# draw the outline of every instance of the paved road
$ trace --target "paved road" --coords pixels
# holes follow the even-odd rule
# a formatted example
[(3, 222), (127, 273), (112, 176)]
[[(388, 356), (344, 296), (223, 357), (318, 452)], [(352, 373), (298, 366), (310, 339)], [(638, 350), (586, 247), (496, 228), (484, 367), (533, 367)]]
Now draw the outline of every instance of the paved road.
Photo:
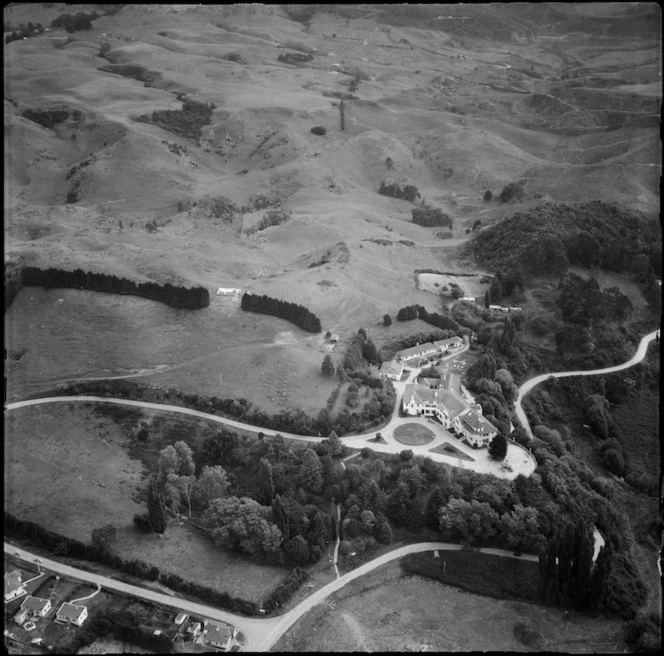
[[(280, 616), (268, 618), (248, 618), (190, 601), (175, 598), (163, 593), (122, 582), (82, 570), (42, 557), (5, 542), (4, 549), (7, 554), (16, 555), (29, 562), (33, 562), (39, 557), (41, 568), (52, 571), (66, 576), (171, 607), (177, 611), (181, 610), (210, 619), (222, 621), (237, 627), (247, 638), (244, 651), (268, 651), (293, 624), (315, 606), (352, 581), (386, 564), (409, 554), (438, 550), (461, 550), (463, 545), (441, 542), (426, 542), (409, 545), (391, 551), (338, 578), (317, 591), (294, 608)], [(480, 552), (523, 560), (537, 561), (537, 556), (530, 555), (516, 556), (511, 552), (497, 549), (479, 549)]]
[[(519, 473), (529, 476), (536, 467), (526, 459), (526, 466), (522, 462), (525, 450), (515, 444), (509, 444), (507, 459), (515, 465), (512, 471), (494, 468), (481, 451), (472, 451), (460, 443), (454, 445), (472, 457), (474, 461), (460, 461), (456, 457), (430, 451), (450, 439), (441, 427), (430, 424), (423, 418), (409, 416), (400, 418), (399, 411), (406, 385), (414, 381), (420, 372), (421, 368), (410, 366), (411, 373), (406, 381), (395, 381), (396, 400), (393, 414), (388, 423), (380, 429), (385, 439), (385, 443), (373, 442), (375, 431), (355, 435), (343, 436), (344, 443), (357, 448), (368, 447), (377, 452), (397, 454), (409, 447), (417, 455), (427, 457), (437, 462), (459, 466), (483, 473), (490, 473), (498, 477), (513, 478)], [(281, 431), (275, 431), (189, 408), (179, 406), (126, 399), (88, 395), (48, 397), (15, 402), (5, 405), (5, 411), (51, 403), (98, 402), (132, 406), (161, 411), (166, 411), (195, 416), (242, 430), (259, 431), (270, 437), (280, 433), (285, 438), (308, 442), (318, 442), (326, 438), (315, 436), (304, 436)], [(434, 441), (425, 445), (408, 447), (392, 438), (392, 432), (400, 425), (413, 422), (421, 423), (437, 433)], [(456, 353), (444, 358), (448, 363), (467, 351), (470, 346), (467, 337), (464, 347)]]
[(522, 384), (518, 391), (518, 396), (515, 402), (515, 408), (517, 416), (532, 440), (533, 434), (530, 425), (522, 406), (522, 402), (525, 397), (534, 387), (547, 380), (555, 378), (574, 376), (586, 376), (606, 374), (622, 370), (630, 367), (640, 362), (645, 358), (649, 344), (659, 335), (659, 328), (643, 337), (634, 356), (629, 360), (621, 364), (606, 368), (592, 370), (560, 372), (539, 375), (528, 380)]

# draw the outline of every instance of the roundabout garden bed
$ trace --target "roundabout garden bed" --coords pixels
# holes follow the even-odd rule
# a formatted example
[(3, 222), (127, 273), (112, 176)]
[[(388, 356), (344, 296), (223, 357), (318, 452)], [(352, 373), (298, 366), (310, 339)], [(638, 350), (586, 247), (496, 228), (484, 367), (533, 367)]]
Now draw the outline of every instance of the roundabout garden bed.
[(414, 423), (409, 423), (397, 427), (393, 433), (394, 439), (399, 442), (411, 446), (420, 446), (431, 442), (435, 439), (435, 435), (428, 427)]

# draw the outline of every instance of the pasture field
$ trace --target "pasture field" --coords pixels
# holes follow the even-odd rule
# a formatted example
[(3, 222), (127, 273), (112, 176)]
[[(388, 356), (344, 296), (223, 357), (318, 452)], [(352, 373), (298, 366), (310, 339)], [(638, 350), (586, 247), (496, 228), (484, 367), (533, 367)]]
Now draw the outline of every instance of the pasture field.
[(300, 619), (276, 644), (272, 651), (290, 652), (325, 651), (420, 651), (455, 652), (459, 651), (528, 652), (539, 650), (567, 653), (592, 653), (625, 650), (622, 625), (619, 621), (581, 616), (558, 609), (524, 602), (500, 600), (474, 594), (434, 581), (416, 576), (401, 577), (400, 564), (391, 563), (348, 585), (344, 589)]
[(223, 590), (234, 596), (260, 602), (287, 574), (286, 568), (257, 565), (218, 548), (196, 528), (172, 520), (163, 536), (141, 534), (133, 525), (133, 515), (145, 512), (144, 491), (146, 470), (142, 462), (128, 457), (129, 439), (117, 425), (86, 408), (73, 404), (56, 404), (48, 406), (17, 409), (7, 415), (5, 437), (5, 509), (12, 514), (89, 544), (92, 529), (111, 523), (117, 528), (116, 552), (124, 559), (139, 559), (157, 566), (161, 572), (173, 572), (188, 580)]

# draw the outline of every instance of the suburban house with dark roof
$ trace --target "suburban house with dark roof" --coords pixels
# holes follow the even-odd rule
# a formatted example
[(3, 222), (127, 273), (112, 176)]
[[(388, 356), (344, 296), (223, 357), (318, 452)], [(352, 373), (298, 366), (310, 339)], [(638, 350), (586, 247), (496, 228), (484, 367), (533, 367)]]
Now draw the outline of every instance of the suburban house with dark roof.
[(205, 623), (206, 629), (204, 632), (205, 638), (205, 642), (216, 648), (226, 650), (230, 649), (231, 641), (238, 633), (238, 629), (226, 624), (216, 622), (208, 619)]
[(87, 607), (72, 604), (64, 602), (56, 614), (56, 622), (72, 624), (80, 627), (85, 621), (88, 615)]
[(22, 579), (22, 573), (18, 570), (12, 570), (14, 571), (4, 573), (4, 598), (5, 602), (8, 602), (24, 594), (25, 594), (25, 584)]
[(391, 360), (383, 362), (380, 368), (379, 372), (379, 376), (387, 378), (394, 380), (399, 380), (403, 372), (404, 367), (402, 363), (395, 360)]

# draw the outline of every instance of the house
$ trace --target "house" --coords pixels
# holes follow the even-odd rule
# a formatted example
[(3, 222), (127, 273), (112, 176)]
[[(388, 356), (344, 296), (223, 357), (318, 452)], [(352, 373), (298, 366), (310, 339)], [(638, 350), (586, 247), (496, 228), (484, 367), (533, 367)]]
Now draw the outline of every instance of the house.
[(215, 648), (227, 650), (230, 648), (231, 640), (237, 635), (238, 629), (229, 625), (216, 622), (208, 619), (205, 623), (207, 628), (205, 632), (206, 642)]
[(462, 348), (464, 345), (464, 340), (460, 337), (456, 336), (447, 339), (434, 341), (434, 345), (441, 351), (449, 350), (453, 351)]
[(423, 357), (430, 354), (438, 352), (439, 349), (431, 342), (429, 342), (418, 345), (399, 351), (396, 355), (397, 358), (405, 362), (416, 358)]
[(202, 632), (202, 625), (200, 622), (196, 622), (191, 624), (191, 625), (187, 627), (186, 632), (192, 636), (192, 640), (199, 636)]
[(390, 379), (395, 380), (399, 380), (403, 372), (403, 363), (393, 360), (383, 362), (379, 371), (379, 376)]
[(433, 377), (420, 377), (417, 382), (422, 385), (430, 389), (441, 389), (443, 386), (443, 382), (441, 378)]
[(331, 334), (329, 339), (330, 339), (331, 342), (338, 343), (340, 339), (340, 336), (337, 334)]
[(475, 303), (476, 302), (476, 298), (474, 297), (461, 297), (457, 300), (466, 302)]
[(503, 307), (500, 305), (490, 304), (489, 307), (490, 310), (499, 311), (503, 311)]
[(174, 623), (178, 626), (182, 625), (189, 617), (189, 614), (182, 612), (175, 616)]
[(232, 288), (225, 288), (219, 287), (216, 292), (216, 295), (229, 296), (238, 296), (242, 293), (242, 289)]
[(87, 618), (88, 614), (87, 607), (75, 605), (65, 602), (56, 613), (56, 621), (62, 623), (73, 624), (80, 627)]
[(18, 569), (4, 574), (4, 596), (5, 602), (10, 601), (24, 594), (25, 594), (25, 585), (22, 580), (22, 574)]
[(18, 613), (14, 617), (14, 622), (20, 626), (23, 625), (30, 615), (29, 611), (26, 609), (20, 609)]
[(51, 609), (52, 608), (51, 601), (47, 599), (42, 599), (30, 596), (28, 596), (21, 605), (21, 610), (25, 610), (32, 616), (42, 617), (46, 616)]
[(477, 404), (454, 418), (452, 425), (455, 430), (462, 435), (463, 439), (473, 448), (486, 447), (497, 434), (497, 429), (487, 420), (483, 417), (481, 407)]

